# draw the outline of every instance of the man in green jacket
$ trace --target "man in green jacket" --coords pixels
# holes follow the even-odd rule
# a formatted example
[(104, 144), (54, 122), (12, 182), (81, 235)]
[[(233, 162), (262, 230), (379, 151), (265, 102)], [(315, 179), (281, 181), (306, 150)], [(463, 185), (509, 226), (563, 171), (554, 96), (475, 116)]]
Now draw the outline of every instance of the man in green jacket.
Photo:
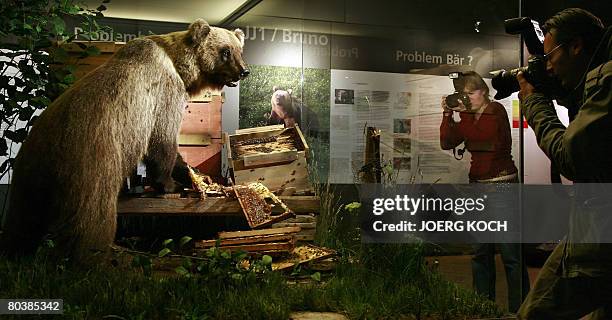
[(566, 177), (574, 182), (575, 190), (567, 237), (553, 252), (541, 270), (534, 286), (519, 310), (518, 319), (577, 319), (590, 313), (593, 319), (612, 319), (612, 244), (610, 240), (612, 231), (612, 188), (604, 183), (612, 183), (612, 67), (612, 46), (610, 28), (605, 29), (600, 19), (582, 9), (571, 8), (560, 12), (548, 20), (543, 27), (545, 34), (544, 49), (548, 73), (559, 81), (568, 96), (563, 99), (569, 110), (578, 112), (567, 128), (559, 121), (550, 95), (537, 91), (520, 72), (517, 77), (521, 88), (519, 94), (520, 103), (529, 124), (534, 131), (539, 145), (554, 165)]

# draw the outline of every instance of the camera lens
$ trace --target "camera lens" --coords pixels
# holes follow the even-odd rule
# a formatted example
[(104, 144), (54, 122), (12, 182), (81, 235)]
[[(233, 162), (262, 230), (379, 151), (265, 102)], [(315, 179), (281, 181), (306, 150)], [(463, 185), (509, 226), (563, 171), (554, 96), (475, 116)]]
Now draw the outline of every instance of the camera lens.
[(448, 95), (446, 98), (446, 105), (450, 108), (456, 108), (459, 104), (457, 100), (459, 99), (458, 94), (459, 93), (453, 93), (455, 94)]
[(526, 72), (528, 68), (519, 68), (508, 71), (502, 70), (492, 72), (492, 86), (497, 92), (494, 98), (497, 100), (503, 99), (509, 96), (520, 89), (518, 82), (516, 78), (516, 74), (520, 71)]
[(457, 100), (461, 100), (466, 107), (469, 103), (469, 99), (466, 94), (457, 92), (454, 93), (446, 97), (446, 104), (450, 109), (457, 108), (459, 105), (459, 101)]

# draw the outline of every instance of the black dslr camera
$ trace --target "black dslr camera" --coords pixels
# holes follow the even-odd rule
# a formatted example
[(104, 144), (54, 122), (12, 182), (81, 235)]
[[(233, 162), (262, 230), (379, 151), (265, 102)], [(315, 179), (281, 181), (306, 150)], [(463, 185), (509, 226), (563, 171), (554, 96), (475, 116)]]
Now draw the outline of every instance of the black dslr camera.
[(529, 59), (527, 67), (518, 68), (507, 71), (503, 69), (490, 72), (492, 76), (492, 86), (497, 92), (494, 99), (504, 99), (520, 89), (516, 76), (520, 72), (522, 71), (527, 81), (540, 90), (547, 90), (552, 84), (551, 78), (547, 75), (546, 68), (546, 61), (543, 47), (544, 35), (537, 21), (525, 17), (505, 20), (504, 23), (506, 33), (511, 34), (520, 34), (524, 37), (525, 44), (529, 52), (533, 56)]
[(537, 88), (541, 90), (546, 88), (550, 79), (546, 72), (546, 59), (542, 56), (533, 56), (528, 61), (528, 66), (514, 69), (507, 71), (503, 69), (491, 72), (492, 78), (491, 83), (493, 87), (497, 92), (494, 98), (498, 100), (510, 96), (512, 93), (520, 90), (520, 86), (516, 77), (519, 72), (523, 72), (526, 80)]
[(462, 72), (454, 72), (449, 74), (449, 78), (453, 80), (453, 84), (456, 91), (452, 94), (447, 96), (445, 102), (449, 109), (456, 109), (459, 105), (460, 100), (468, 110), (471, 109), (471, 106), (469, 98), (467, 94), (463, 92), (463, 86), (464, 88), (462, 77)]

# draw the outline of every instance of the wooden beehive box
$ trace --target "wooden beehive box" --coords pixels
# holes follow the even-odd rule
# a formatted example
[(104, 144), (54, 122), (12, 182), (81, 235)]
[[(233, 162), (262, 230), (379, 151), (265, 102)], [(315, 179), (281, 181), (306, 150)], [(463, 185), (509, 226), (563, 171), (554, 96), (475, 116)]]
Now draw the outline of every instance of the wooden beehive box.
[(221, 167), (222, 133), (221, 127), (222, 119), (222, 97), (219, 95), (212, 95), (209, 102), (189, 102), (184, 110), (182, 122), (179, 135), (179, 150), (185, 161), (191, 166), (196, 168), (201, 172), (214, 178), (221, 176)]
[[(281, 125), (271, 126), (237, 130), (235, 135), (224, 134), (224, 143), (227, 149), (228, 162), (233, 172), (233, 176), (235, 184), (244, 184), (252, 182), (260, 182), (273, 192), (294, 187), (296, 192), (312, 191), (312, 187), (308, 179), (307, 159), (309, 148), (299, 127), (285, 128)], [(269, 141), (274, 139), (278, 141)]]

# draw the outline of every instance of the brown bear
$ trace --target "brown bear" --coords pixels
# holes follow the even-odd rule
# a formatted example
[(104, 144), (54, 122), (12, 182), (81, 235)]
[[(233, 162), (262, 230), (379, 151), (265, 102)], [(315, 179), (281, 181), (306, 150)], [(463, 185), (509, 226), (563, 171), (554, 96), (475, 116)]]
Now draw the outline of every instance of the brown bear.
[(293, 127), (297, 124), (304, 133), (309, 136), (318, 136), (319, 130), (319, 124), (317, 114), (305, 105), (296, 97), (291, 93), (293, 93), (292, 89), (285, 89), (280, 87), (274, 86), (271, 98), (271, 111), (265, 115), (266, 119), (266, 125), (283, 124), (286, 128)]
[(32, 254), (44, 239), (51, 239), (56, 243), (57, 254), (77, 262), (86, 261), (92, 252), (107, 252), (115, 238), (117, 199), (122, 183), (143, 158), (159, 188), (167, 191), (175, 187), (171, 174), (177, 155), (177, 139), (183, 111), (189, 96), (195, 95), (205, 88), (220, 90), (223, 86), (236, 86), (235, 82), (247, 76), (249, 72), (242, 58), (244, 35), (240, 29), (233, 31), (210, 26), (205, 20), (197, 20), (185, 31), (136, 39), (129, 42), (104, 64), (81, 79), (53, 102), (39, 117), (17, 155), (10, 190), (9, 208), (3, 222), (0, 237), (0, 252), (9, 255)]

